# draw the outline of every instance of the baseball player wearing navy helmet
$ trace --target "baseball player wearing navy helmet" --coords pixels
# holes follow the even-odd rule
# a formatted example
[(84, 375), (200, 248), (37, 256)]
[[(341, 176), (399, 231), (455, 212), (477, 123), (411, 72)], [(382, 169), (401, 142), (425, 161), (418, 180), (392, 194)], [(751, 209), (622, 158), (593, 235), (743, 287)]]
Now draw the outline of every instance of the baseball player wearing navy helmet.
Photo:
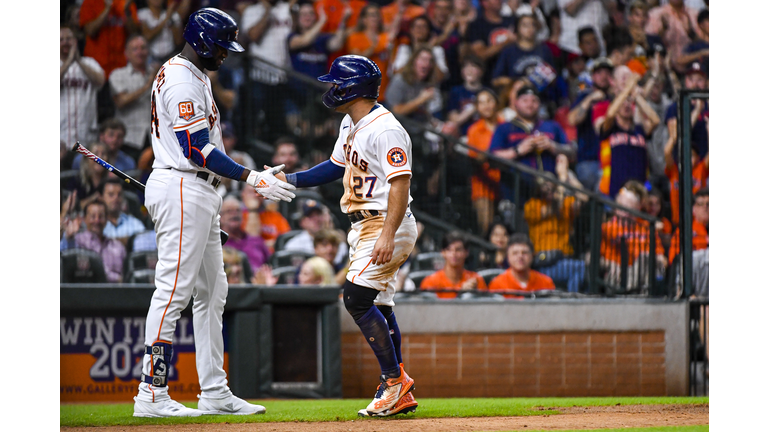
[[(223, 364), (224, 359), (222, 319), (228, 288), (224, 271), (219, 219), (222, 199), (216, 190), (222, 176), (246, 182), (268, 199), (291, 201), (295, 187), (274, 177), (283, 167), (258, 172), (239, 165), (225, 154), (218, 110), (212, 94), (210, 81), (203, 71), (218, 69), (231, 51), (242, 52), (243, 48), (237, 41), (238, 26), (229, 15), (217, 9), (205, 8), (192, 13), (184, 33), (186, 44), (181, 53), (168, 60), (158, 71), (151, 93), (151, 133), (154, 156), (153, 170), (146, 184), (145, 205), (155, 225), (158, 250), (158, 261), (155, 272), (155, 289), (148, 312), (145, 329), (145, 352), (139, 392), (135, 398), (134, 417), (198, 416), (202, 414), (254, 414), (266, 412), (263, 406), (251, 404), (233, 395), (228, 386)], [(168, 393), (168, 381), (172, 379), (173, 341), (177, 320), (192, 298), (196, 363), (201, 391), (198, 409), (191, 409), (171, 399)]]
[(306, 171), (285, 175), (286, 181), (298, 187), (312, 187), (342, 178), (345, 190), (340, 202), (342, 211), (347, 214), (352, 224), (348, 237), (350, 264), (343, 290), (344, 304), (373, 350), (381, 369), (380, 384), (371, 403), (358, 414), (362, 416), (386, 416), (413, 411), (418, 405), (411, 392), (415, 381), (405, 372), (400, 350), (401, 340), (399, 328), (393, 312), (396, 274), (414, 248), (417, 235), (416, 222), (409, 208), (412, 199), (409, 193), (412, 161), (411, 138), (390, 111), (376, 102), (381, 82), (381, 72), (374, 62), (363, 56), (347, 55), (336, 58), (328, 73), (317, 80), (332, 84), (321, 100), (327, 107), (346, 114), (339, 127), (339, 135), (330, 159)]

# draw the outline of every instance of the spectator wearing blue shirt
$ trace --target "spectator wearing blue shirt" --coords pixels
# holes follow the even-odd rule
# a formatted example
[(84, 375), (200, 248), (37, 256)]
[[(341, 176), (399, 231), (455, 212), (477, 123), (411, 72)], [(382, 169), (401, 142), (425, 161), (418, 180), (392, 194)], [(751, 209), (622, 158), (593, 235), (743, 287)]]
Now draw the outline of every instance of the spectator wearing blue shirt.
[(577, 128), (577, 162), (575, 169), (578, 179), (588, 190), (596, 190), (602, 174), (599, 158), (600, 141), (594, 128), (595, 115), (594, 110), (595, 104), (606, 99), (611, 100), (611, 86), (613, 67), (611, 61), (605, 58), (600, 58), (593, 62), (590, 71), (592, 86), (580, 92), (572, 105), (567, 117), (568, 124)]
[(484, 88), (481, 81), (484, 71), (484, 65), (482, 60), (476, 56), (469, 54), (462, 61), (461, 75), (463, 80), (462, 85), (455, 86), (450, 89), (447, 105), (447, 116), (448, 120), (458, 125), (462, 136), (466, 135), (470, 125), (479, 119), (475, 105), (477, 93)]
[(106, 223), (103, 233), (105, 237), (118, 240), (126, 247), (129, 237), (147, 230), (144, 223), (136, 217), (123, 211), (125, 204), (123, 192), (123, 181), (114, 177), (109, 177), (100, 184), (99, 189), (102, 199), (106, 205)]
[[(541, 171), (555, 172), (557, 154), (564, 154), (570, 158), (575, 154), (573, 146), (569, 143), (565, 133), (559, 124), (555, 121), (539, 119), (539, 111), (542, 104), (538, 94), (532, 86), (523, 86), (516, 94), (515, 108), (518, 115), (510, 122), (499, 125), (493, 134), (489, 150), (496, 157), (516, 161)], [(513, 199), (511, 189), (502, 184), (502, 198)]]
[(513, 31), (515, 24), (515, 16), (501, 17), (502, 0), (479, 0), (482, 7), (475, 20), (470, 23), (465, 34), (465, 40), (469, 45), (470, 51), (482, 59), (487, 64), (487, 69), (483, 79), (484, 84), (490, 84), (492, 74), (500, 52), (515, 42), (516, 37)]
[(288, 48), (293, 69), (298, 72), (315, 78), (326, 73), (330, 54), (339, 50), (343, 47), (346, 40), (346, 23), (353, 12), (348, 4), (344, 10), (339, 26), (334, 34), (320, 33), (327, 20), (324, 10), (320, 8), (319, 17), (312, 3), (303, 3), (299, 8), (295, 29), (288, 37)]
[[(114, 167), (124, 172), (130, 171), (136, 169), (136, 161), (121, 150), (123, 146), (126, 132), (126, 128), (123, 122), (114, 118), (110, 118), (101, 123), (99, 127), (99, 142), (105, 145), (106, 157)], [(74, 159), (72, 169), (79, 169), (83, 159), (82, 155), (78, 154)], [(92, 144), (85, 145), (90, 149)]]
[(535, 68), (544, 63), (552, 69), (552, 76), (557, 75), (553, 68), (554, 60), (551, 52), (545, 45), (538, 43), (536, 39), (537, 25), (537, 19), (532, 15), (523, 15), (518, 17), (516, 29), (516, 42), (503, 49), (500, 53), (493, 72), (493, 84), (497, 85), (502, 77), (504, 84), (509, 78), (516, 79), (522, 77), (529, 77)]
[[(691, 144), (697, 151), (700, 157), (704, 158), (708, 153), (709, 136), (707, 128), (707, 124), (709, 117), (708, 101), (698, 100), (691, 100)], [(687, 69), (684, 80), (684, 87), (688, 89), (703, 90), (708, 88), (708, 76), (704, 72), (701, 64), (697, 62), (693, 62)], [(677, 122), (678, 102), (674, 102), (668, 108), (664, 119), (669, 133), (668, 146), (670, 142), (677, 142)], [(678, 153), (675, 149), (673, 153), (676, 159)]]

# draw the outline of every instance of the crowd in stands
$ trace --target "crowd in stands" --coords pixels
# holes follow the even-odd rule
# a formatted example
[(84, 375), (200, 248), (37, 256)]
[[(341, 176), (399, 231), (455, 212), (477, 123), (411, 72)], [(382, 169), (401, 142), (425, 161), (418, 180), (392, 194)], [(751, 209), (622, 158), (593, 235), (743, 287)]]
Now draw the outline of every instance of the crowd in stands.
[[(61, 249), (86, 248), (101, 254), (109, 282), (130, 282), (129, 255), (155, 248), (151, 221), (141, 206), (143, 196), (127, 188), (101, 167), (67, 151), (77, 141), (118, 168), (146, 181), (153, 159), (149, 135), (150, 86), (161, 64), (183, 47), (182, 31), (189, 15), (200, 6), (214, 6), (235, 17), (246, 53), (230, 56), (218, 72), (207, 72), (222, 119), (222, 135), (227, 153), (248, 168), (285, 164), (285, 172), (297, 172), (327, 158), (338, 131), (338, 120), (321, 105), (315, 80), (341, 54), (369, 56), (383, 72), (379, 101), (400, 118), (406, 128), (429, 126), (411, 133), (418, 163), (413, 180), (414, 209), (434, 203), (442, 196), (466, 195), (469, 206), (461, 217), (472, 223), (461, 227), (497, 247), (472, 258), (465, 234), (448, 233), (441, 237), (444, 268), (422, 280), (399, 281), (400, 287), (445, 290), (587, 290), (590, 259), (580, 228), (592, 192), (609, 200), (601, 220), (600, 269), (607, 284), (634, 289), (674, 272), (680, 249), (680, 173), (678, 167), (677, 104), (680, 88), (708, 90), (708, 0), (294, 0), (70, 0), (62, 4), (60, 39), (60, 139), (62, 182)], [(231, 283), (336, 285), (344, 279), (347, 249), (343, 225), (330, 209), (338, 195), (324, 201), (302, 200), (292, 215), (237, 182), (224, 181), (218, 188), (224, 198), (220, 225), (231, 235), (225, 249), (225, 267)], [(708, 228), (709, 114), (707, 101), (697, 100), (691, 105), (694, 264), (699, 295), (708, 287)], [(509, 180), (506, 159), (539, 171), (537, 176), (521, 176), (522, 187)], [(510, 202), (521, 216), (514, 225), (503, 215)], [(478, 272), (497, 268), (497, 277), (486, 280)], [(283, 265), (283, 251), (297, 252)], [(438, 292), (440, 298), (454, 298), (456, 293)]]

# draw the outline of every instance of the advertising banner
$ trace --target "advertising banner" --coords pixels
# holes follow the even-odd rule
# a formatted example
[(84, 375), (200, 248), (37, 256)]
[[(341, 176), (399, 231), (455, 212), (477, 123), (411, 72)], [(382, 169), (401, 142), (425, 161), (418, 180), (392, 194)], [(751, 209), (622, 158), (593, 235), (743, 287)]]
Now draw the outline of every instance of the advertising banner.
[[(60, 402), (132, 402), (138, 391), (139, 380), (141, 376), (141, 364), (144, 354), (144, 329), (146, 316), (69, 316), (60, 318)], [(200, 389), (195, 363), (195, 351), (192, 318), (183, 316), (178, 320), (173, 342), (174, 353), (169, 372), (169, 393), (173, 399), (180, 401), (196, 401)], [(225, 324), (224, 331), (225, 350), (224, 359), (224, 369), (228, 372), (227, 328)]]

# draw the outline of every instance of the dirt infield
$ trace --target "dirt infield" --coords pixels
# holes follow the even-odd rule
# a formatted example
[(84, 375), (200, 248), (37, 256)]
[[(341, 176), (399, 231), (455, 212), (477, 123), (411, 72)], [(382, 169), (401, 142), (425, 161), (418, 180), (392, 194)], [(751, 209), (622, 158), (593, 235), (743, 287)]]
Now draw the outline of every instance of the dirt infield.
[(182, 432), (259, 431), (282, 432), (327, 432), (336, 431), (359, 432), (402, 432), (425, 431), (443, 432), (466, 431), (552, 430), (593, 429), (639, 427), (709, 425), (709, 408), (707, 403), (699, 405), (635, 405), (603, 407), (540, 407), (541, 410), (558, 410), (561, 414), (551, 415), (516, 417), (440, 418), (419, 419), (403, 417), (396, 419), (364, 419), (342, 422), (307, 422), (230, 424), (226, 423), (214, 424), (202, 424), (100, 427), (96, 428), (60, 428), (69, 432), (163, 431)]

